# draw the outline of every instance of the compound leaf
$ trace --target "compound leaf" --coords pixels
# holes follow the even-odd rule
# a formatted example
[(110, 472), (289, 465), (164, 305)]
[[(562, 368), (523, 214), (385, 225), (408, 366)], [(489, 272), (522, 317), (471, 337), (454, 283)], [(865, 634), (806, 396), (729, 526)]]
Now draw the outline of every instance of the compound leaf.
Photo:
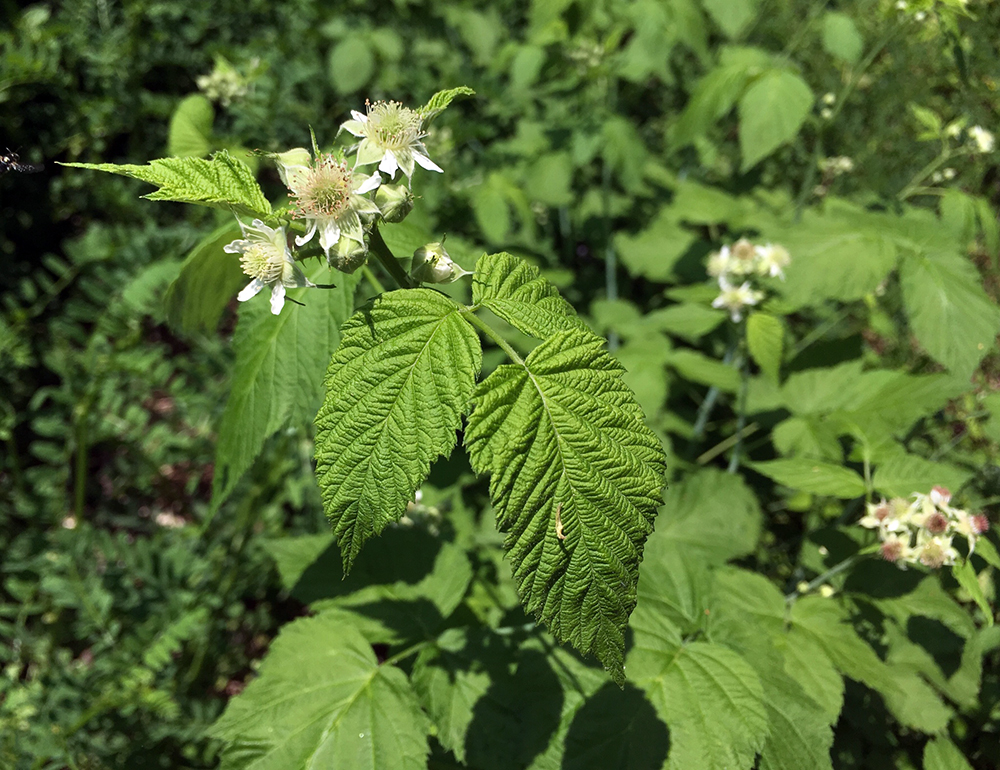
[(285, 770), (296, 767), (305, 770), (354, 770), (369, 769), (421, 770), (426, 766), (428, 722), (405, 675), (396, 666), (379, 664), (369, 643), (354, 629), (343, 624), (339, 615), (322, 614), (286, 625), (272, 645), (257, 677), (238, 698), (233, 699), (220, 719), (211, 728), (212, 735), (227, 742), (222, 759), (221, 770)]
[(471, 397), (482, 355), (477, 334), (460, 314), (460, 307), (444, 295), (428, 289), (411, 289), (382, 294), (360, 310), (343, 326), (341, 345), (331, 360), (326, 379), (326, 396), (317, 417), (316, 471), (325, 509), (342, 552), (345, 569), (349, 569), (365, 541), (401, 517), (437, 455), (448, 455), (456, 443), (456, 434)]
[(506, 533), (504, 546), (525, 608), (546, 623), (554, 635), (586, 653), (594, 653), (619, 683), (623, 682), (624, 631), (635, 604), (639, 561), (660, 500), (666, 461), (658, 438), (644, 425), (642, 411), (622, 379), (623, 369), (602, 349), (603, 339), (583, 330), (558, 331), (534, 350), (523, 364), (501, 366), (477, 387), (465, 439), (474, 469), (492, 474), (490, 487), (500, 529)]
[(138, 179), (157, 186), (158, 190), (143, 197), (152, 200), (166, 200), (192, 203), (227, 209), (249, 216), (267, 217), (271, 211), (270, 204), (264, 196), (249, 167), (223, 150), (216, 153), (209, 159), (191, 157), (155, 159), (147, 165), (70, 163), (63, 165), (102, 171)]
[(507, 253), (482, 256), (477, 262), (473, 279), (473, 302), (487, 308), (505, 321), (524, 333), (543, 340), (560, 329), (582, 328), (582, 323), (576, 315), (571, 305), (561, 296), (556, 288), (541, 276), (537, 268)]

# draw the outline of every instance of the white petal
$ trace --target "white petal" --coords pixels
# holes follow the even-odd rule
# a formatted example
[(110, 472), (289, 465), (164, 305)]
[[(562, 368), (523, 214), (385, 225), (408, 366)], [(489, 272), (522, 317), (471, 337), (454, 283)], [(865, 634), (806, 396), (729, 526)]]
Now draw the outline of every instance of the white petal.
[(408, 150), (398, 158), (400, 167), (409, 179), (410, 177), (411, 179), (414, 168), (414, 161), (413, 154)]
[(379, 171), (386, 173), (391, 179), (394, 175), (399, 167), (396, 157), (393, 152), (387, 150), (384, 155), (379, 165)]
[(412, 153), (414, 159), (418, 165), (427, 170), (435, 171), (443, 173), (443, 170), (427, 157), (417, 152)]
[(343, 123), (340, 128), (348, 132), (357, 137), (364, 136), (364, 124), (356, 120), (351, 120)]
[(326, 255), (329, 256), (329, 250), (336, 244), (340, 237), (341, 229), (336, 220), (330, 219), (325, 221), (319, 231), (320, 237), (320, 243)]
[(295, 241), (297, 246), (302, 246), (312, 239), (317, 230), (317, 221), (314, 219), (309, 221), (309, 229), (303, 236), (296, 236)]
[(237, 254), (241, 254), (252, 244), (247, 240), (235, 240), (225, 246), (223, 250), (227, 253)]
[(357, 121), (361, 122), (363, 124), (367, 123), (368, 119), (367, 115), (357, 111), (353, 110), (351, 112), (352, 117)]
[(381, 183), (381, 174), (377, 172), (372, 175), (373, 176), (367, 178), (355, 191), (356, 194), (360, 195), (371, 191), (379, 187)]
[(279, 282), (272, 287), (272, 292), (270, 301), (272, 314), (279, 315), (282, 309), (285, 299), (286, 290), (284, 285)]
[(264, 283), (259, 279), (254, 278), (239, 294), (237, 298), (239, 302), (244, 302), (256, 296), (264, 287)]

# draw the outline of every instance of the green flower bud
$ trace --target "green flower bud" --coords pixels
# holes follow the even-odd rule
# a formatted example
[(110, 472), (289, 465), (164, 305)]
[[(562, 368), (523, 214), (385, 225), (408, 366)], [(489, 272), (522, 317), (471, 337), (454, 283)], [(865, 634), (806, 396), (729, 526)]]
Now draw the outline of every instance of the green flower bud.
[(411, 278), (421, 282), (432, 283), (450, 283), (465, 275), (469, 275), (472, 273), (463, 269), (452, 260), (444, 248), (442, 243), (437, 242), (428, 244), (419, 248), (414, 252), (410, 274)]
[(366, 245), (346, 235), (341, 235), (336, 244), (329, 252), (328, 261), (331, 267), (346, 273), (353, 273), (366, 262), (368, 249)]
[(399, 223), (410, 213), (414, 205), (414, 198), (409, 189), (404, 184), (392, 185), (383, 184), (378, 189), (375, 196), (375, 201), (379, 208), (383, 219), (389, 223)]

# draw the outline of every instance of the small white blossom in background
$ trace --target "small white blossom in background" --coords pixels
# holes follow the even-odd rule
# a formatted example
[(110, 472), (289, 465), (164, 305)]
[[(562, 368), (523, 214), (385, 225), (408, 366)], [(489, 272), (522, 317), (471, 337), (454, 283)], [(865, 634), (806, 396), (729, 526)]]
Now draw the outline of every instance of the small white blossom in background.
[(157, 514), (155, 518), (156, 524), (163, 528), (174, 529), (183, 528), (187, 523), (186, 519), (174, 513), (164, 511)]
[(721, 294), (711, 303), (714, 308), (724, 308), (729, 310), (732, 321), (739, 322), (742, 318), (743, 312), (746, 308), (757, 304), (764, 296), (763, 292), (752, 289), (749, 280), (738, 286), (733, 286), (720, 279)]
[(984, 515), (971, 515), (966, 511), (950, 506), (951, 494), (945, 487), (935, 486), (928, 494), (916, 493), (911, 501), (900, 498), (868, 504), (866, 514), (859, 522), (860, 526), (877, 530), (881, 543), (880, 551), (883, 558), (903, 568), (908, 564), (920, 564), (933, 569), (954, 564), (959, 554), (952, 544), (955, 535), (967, 538), (970, 554), (974, 551), (977, 538), (988, 529), (988, 521)]
[(836, 98), (835, 94), (831, 92), (827, 92), (822, 98), (822, 102), (824, 105), (831, 106), (836, 102)]
[(364, 228), (361, 216), (380, 214), (377, 204), (362, 195), (379, 187), (381, 180), (378, 171), (369, 177), (358, 175), (342, 160), (331, 154), (319, 154), (314, 160), (304, 148), (296, 148), (276, 157), (280, 176), (291, 192), (297, 216), (306, 219), (307, 231), (305, 235), (296, 237), (296, 244), (301, 247), (319, 233), (320, 244), (328, 258), (342, 235), (360, 244), (364, 244)]
[(707, 261), (707, 273), (718, 282), (720, 294), (713, 302), (713, 307), (727, 309), (735, 323), (742, 320), (744, 311), (764, 299), (765, 293), (755, 288), (752, 282), (755, 278), (769, 276), (784, 279), (784, 269), (790, 264), (791, 258), (786, 248), (776, 244), (755, 244), (744, 237), (736, 242), (710, 254)]
[(426, 134), (423, 130), (421, 114), (396, 102), (379, 102), (367, 106), (367, 114), (352, 110), (352, 119), (342, 124), (341, 129), (347, 131), (360, 139), (357, 149), (356, 165), (362, 166), (378, 162), (378, 170), (392, 179), (399, 169), (410, 179), (416, 164), (430, 171), (443, 172), (428, 156), (428, 152), (422, 141)]
[(853, 161), (850, 157), (844, 156), (835, 156), (837, 157), (826, 158), (819, 162), (821, 170), (824, 174), (832, 177), (836, 177), (853, 171), (854, 167)]
[(925, 11), (917, 11), (913, 16), (914, 20), (918, 22), (922, 22), (926, 19), (927, 15)]
[(233, 101), (245, 96), (248, 92), (248, 80), (227, 60), (219, 55), (215, 61), (215, 65), (213, 71), (207, 75), (201, 75), (196, 78), (196, 85), (210, 100), (218, 102), (224, 107), (228, 107)]
[(983, 153), (989, 153), (993, 151), (995, 146), (995, 137), (991, 132), (977, 125), (968, 130), (969, 137), (977, 147), (978, 152)]
[(236, 297), (242, 302), (251, 299), (267, 286), (271, 286), (271, 312), (276, 315), (280, 313), (285, 301), (286, 288), (312, 286), (292, 257), (284, 228), (274, 229), (265, 225), (261, 220), (255, 219), (250, 226), (239, 222), (245, 238), (231, 242), (223, 248), (226, 253), (240, 254), (240, 262), (243, 272), (253, 279)]

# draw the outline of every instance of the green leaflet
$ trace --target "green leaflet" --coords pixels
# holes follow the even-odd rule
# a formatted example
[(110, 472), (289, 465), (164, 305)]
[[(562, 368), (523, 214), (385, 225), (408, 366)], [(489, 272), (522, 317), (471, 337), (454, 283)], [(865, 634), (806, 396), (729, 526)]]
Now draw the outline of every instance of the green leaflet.
[(782, 145), (792, 141), (797, 135), (813, 105), (814, 97), (809, 85), (798, 75), (792, 72), (778, 69), (766, 72), (753, 82), (739, 101), (740, 128), (739, 137), (742, 159), (741, 170), (745, 172)]
[(639, 560), (661, 497), (666, 462), (658, 438), (644, 425), (642, 412), (621, 377), (624, 370), (602, 349), (603, 340), (583, 330), (559, 331), (536, 348), (523, 364), (501, 366), (477, 387), (465, 439), (473, 466), (479, 473), (492, 473), (490, 487), (500, 529), (506, 533), (505, 547), (525, 608), (545, 622), (556, 637), (597, 656), (618, 682), (623, 683), (624, 631), (635, 604)]
[(543, 339), (560, 330), (584, 327), (572, 307), (559, 293), (557, 289), (540, 275), (538, 269), (505, 252), (481, 257), (476, 264), (473, 280), (473, 303), (487, 308), (505, 321), (524, 333)]
[(780, 370), (782, 359), (784, 328), (780, 318), (763, 312), (755, 312), (750, 314), (747, 323), (747, 343), (750, 353), (765, 375), (775, 383), (780, 382)]
[(466, 86), (460, 86), (455, 88), (443, 90), (436, 92), (425, 105), (418, 110), (422, 117), (425, 125), (438, 115), (444, 111), (455, 99), (474, 95), (476, 91)]
[[(338, 288), (329, 290), (313, 289), (289, 289), (288, 296), (303, 302), (304, 307), (288, 303), (279, 316), (271, 314), (266, 292), (241, 305), (239, 322), (233, 342), (236, 353), (233, 384), (218, 430), (212, 500), (215, 508), (224, 501), (260, 452), (265, 440), (291, 419), (304, 424), (321, 397), (324, 368), (339, 339), (339, 326), (351, 312), (356, 278), (338, 273)], [(318, 262), (306, 270), (312, 280), (322, 280), (330, 274), (325, 264)]]
[(900, 274), (904, 302), (912, 329), (918, 340), (930, 355), (966, 381), (983, 357), (994, 347), (997, 330), (1000, 325), (1000, 312), (982, 288), (982, 280), (971, 261), (967, 257), (957, 254), (915, 254), (906, 256), (901, 265)]
[(785, 486), (815, 494), (836, 496), (847, 499), (865, 494), (865, 483), (859, 474), (853, 470), (844, 466), (805, 458), (788, 458), (747, 464), (751, 468)]
[(147, 165), (68, 163), (62, 165), (108, 172), (141, 180), (161, 188), (143, 197), (152, 200), (167, 200), (200, 204), (234, 211), (239, 214), (262, 217), (269, 215), (271, 208), (248, 166), (222, 149), (207, 160), (193, 157), (155, 159)]
[(257, 677), (240, 696), (231, 701), (221, 718), (211, 727), (211, 734), (227, 742), (221, 765), (222, 770), (385, 770), (422, 770), (426, 766), (428, 722), (405, 675), (396, 666), (379, 664), (368, 642), (356, 630), (344, 625), (338, 615), (322, 614), (286, 625), (272, 645)]
[(246, 285), (248, 278), (241, 269), (238, 257), (223, 251), (224, 246), (243, 236), (237, 222), (230, 222), (210, 234), (195, 247), (184, 261), (179, 274), (169, 286), (164, 299), (168, 322), (175, 328), (187, 333), (198, 331), (214, 331), (224, 310), (236, 293)]
[(317, 416), (316, 471), (326, 511), (341, 549), (345, 569), (350, 567), (366, 540), (400, 518), (437, 456), (449, 454), (456, 443), (456, 434), (471, 397), (482, 356), (478, 336), (460, 314), (460, 307), (444, 295), (428, 289), (411, 289), (382, 294), (357, 312), (343, 327), (341, 344), (329, 365), (324, 402)]
[(212, 131), (215, 115), (211, 102), (202, 94), (192, 94), (181, 101), (171, 119), (168, 132), (168, 155), (175, 157), (203, 157), (209, 154), (212, 147)]

